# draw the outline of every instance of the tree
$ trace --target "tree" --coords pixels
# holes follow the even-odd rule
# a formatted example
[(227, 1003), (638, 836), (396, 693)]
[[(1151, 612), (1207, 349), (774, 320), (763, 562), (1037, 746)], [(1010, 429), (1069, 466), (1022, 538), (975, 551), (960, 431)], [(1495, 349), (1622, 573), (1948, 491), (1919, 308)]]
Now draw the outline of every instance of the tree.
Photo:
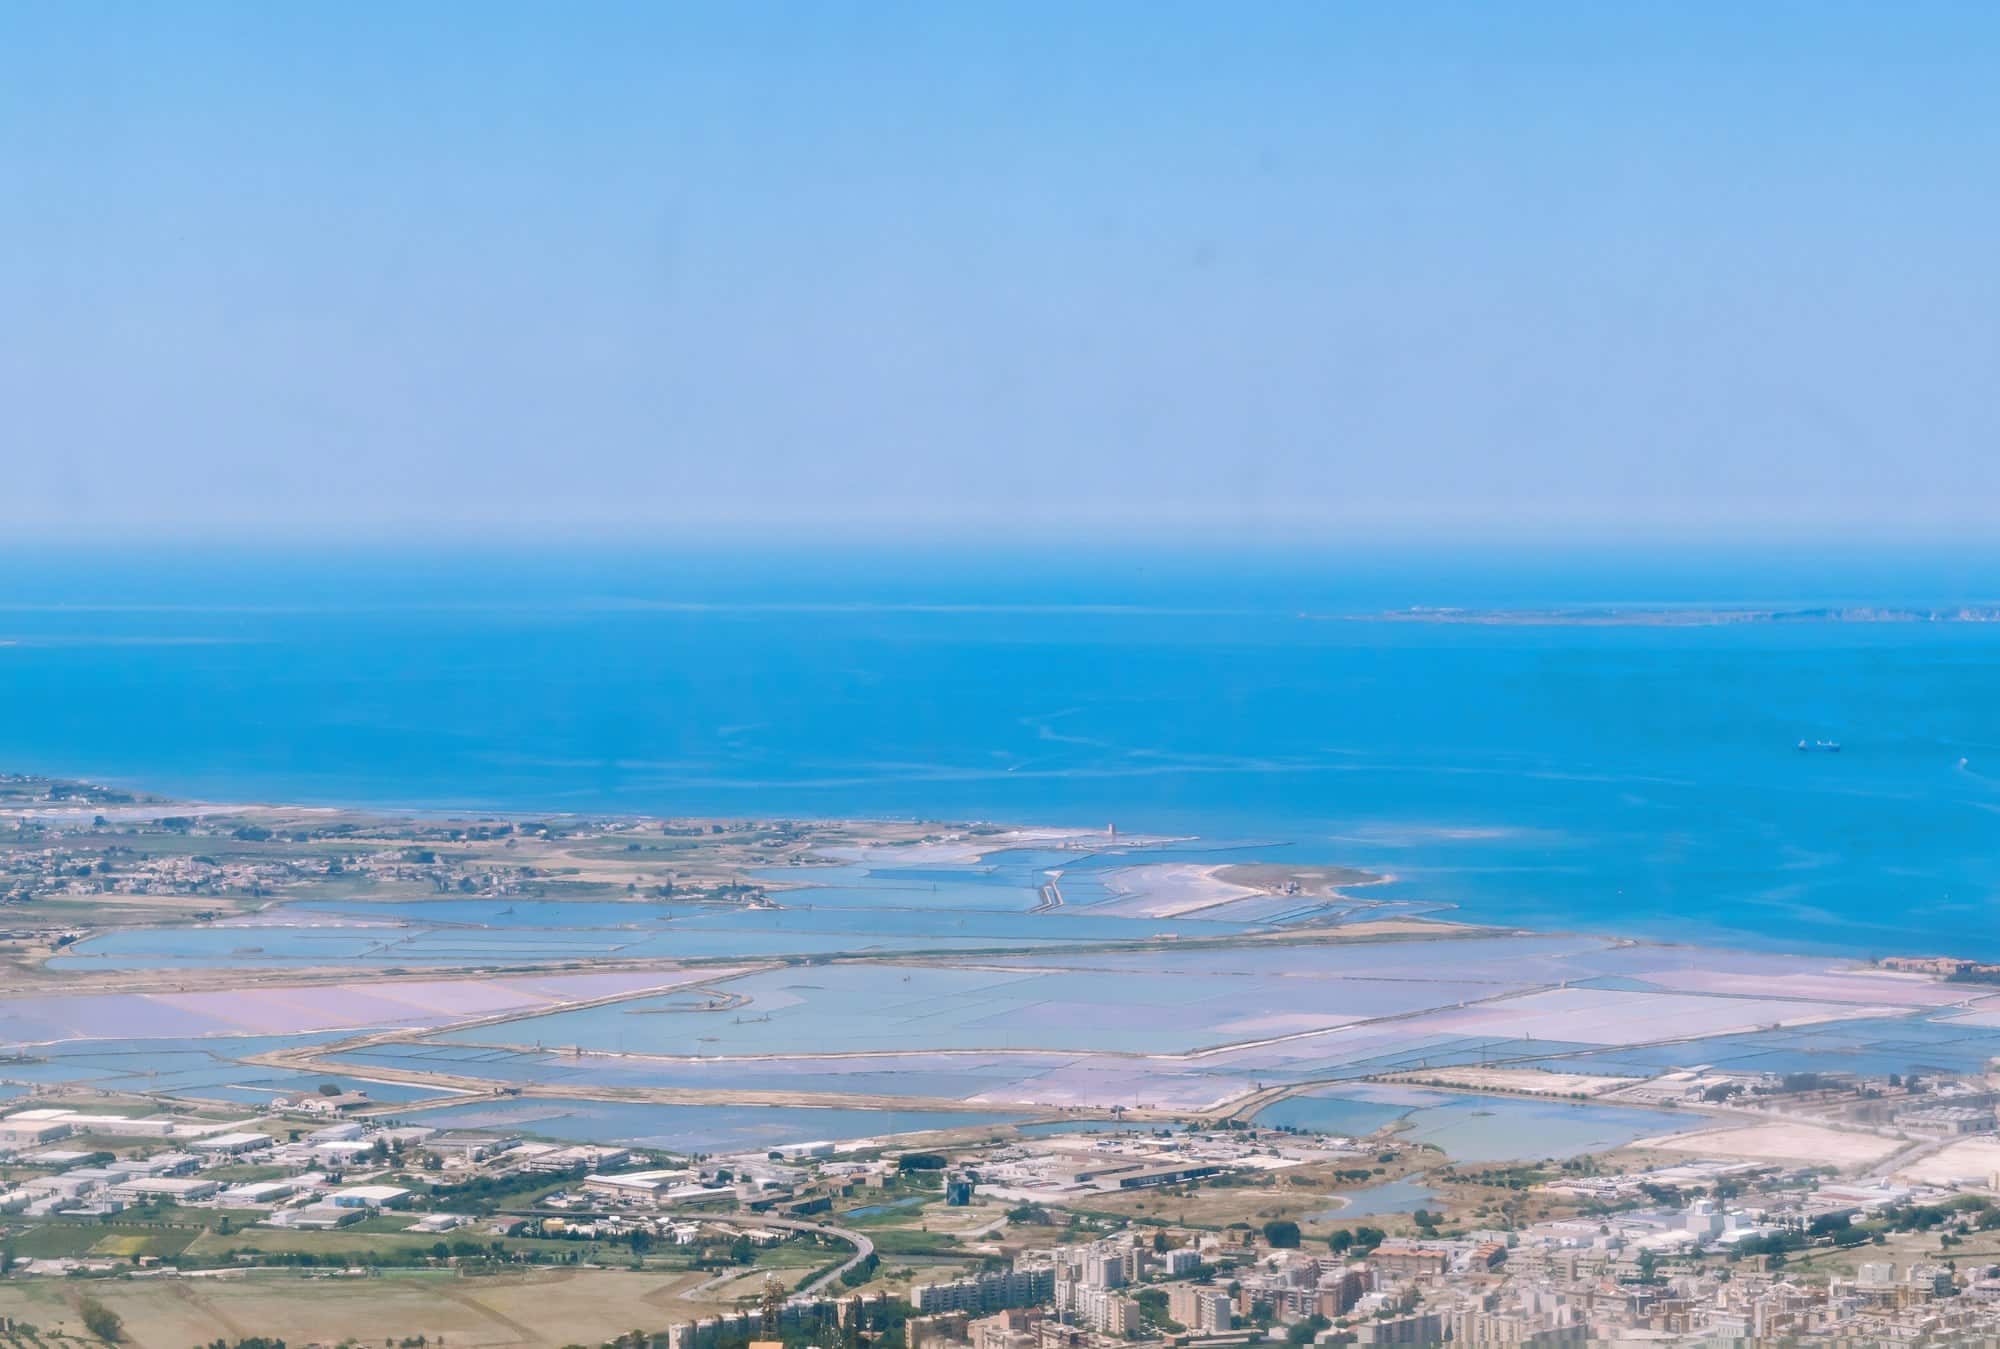
[(84, 1297), (79, 1304), (80, 1314), (87, 1330), (105, 1343), (114, 1344), (122, 1342), (124, 1335), (121, 1317), (94, 1297)]
[(1301, 1321), (1296, 1322), (1287, 1329), (1286, 1338), (1291, 1345), (1300, 1346), (1311, 1344), (1319, 1333), (1331, 1327), (1330, 1319), (1318, 1314), (1314, 1314)]
[(321, 1096), (330, 1098), (340, 1095), (342, 1089), (337, 1083), (325, 1082), (318, 1086), (318, 1091)]
[(1351, 1247), (1354, 1241), (1354, 1234), (1344, 1228), (1333, 1233), (1329, 1239), (1329, 1246), (1335, 1254), (1343, 1254)]
[(1272, 1220), (1265, 1223), (1262, 1230), (1265, 1241), (1274, 1248), (1296, 1249), (1300, 1243), (1300, 1229), (1296, 1222), (1289, 1220)]

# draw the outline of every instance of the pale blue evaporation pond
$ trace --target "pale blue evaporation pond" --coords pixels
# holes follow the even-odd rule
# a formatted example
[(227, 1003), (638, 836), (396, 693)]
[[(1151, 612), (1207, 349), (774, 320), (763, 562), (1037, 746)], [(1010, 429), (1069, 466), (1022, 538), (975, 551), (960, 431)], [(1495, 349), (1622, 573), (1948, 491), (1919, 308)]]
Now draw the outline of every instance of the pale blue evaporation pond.
[(472, 1045), (423, 1042), (386, 1044), (339, 1052), (334, 1059), (362, 1076), (372, 1068), (443, 1071), (502, 1084), (536, 1084), (554, 1088), (623, 1086), (771, 1090), (962, 1099), (1019, 1079), (1022, 1064), (1005, 1056), (968, 1056), (949, 1059), (924, 1055), (916, 1066), (905, 1060), (768, 1061), (708, 1061), (668, 1064), (638, 1060), (575, 1058), (558, 1050), (518, 1052)]
[[(540, 1044), (642, 1054), (817, 1054), (860, 1051), (1029, 1050), (1168, 1053), (1257, 1038), (1262, 1031), (1237, 1024), (1263, 1015), (1274, 988), (1263, 970), (1196, 976), (1172, 963), (1157, 972), (1033, 968), (906, 968), (847, 965), (784, 969), (731, 980), (726, 988), (751, 1000), (740, 1012), (681, 1014), (655, 1011), (661, 1001), (647, 998), (432, 1036), (439, 1042), (490, 1045)], [(1355, 980), (1287, 991), (1290, 1009), (1327, 1007), (1323, 1022), (1401, 1014), (1492, 994), (1499, 986), (1441, 978), (1436, 981)]]
[[(39, 549), (13, 558), (0, 598), (0, 763), (204, 797), (520, 810), (1001, 819), (1291, 841), (1290, 857), (1387, 869), (1400, 879), (1371, 896), (1457, 904), (1474, 919), (1860, 955), (1917, 948), (1998, 957), (2000, 626), (1892, 624), (1610, 628), (1441, 626), (1319, 618), (1414, 604), (1953, 602), (2000, 595), (2000, 573), (1987, 558), (1708, 556), (1530, 558), (1351, 554), (1291, 559), (1102, 554), (1066, 559), (813, 556), (794, 550), (747, 561), (665, 554), (510, 556), (75, 553)], [(1796, 753), (1799, 737), (1839, 739), (1841, 755)]]
[(1253, 1120), (1257, 1125), (1294, 1127), (1324, 1133), (1362, 1137), (1400, 1121), (1407, 1126), (1396, 1135), (1400, 1140), (1434, 1145), (1454, 1161), (1480, 1162), (1525, 1159), (1561, 1159), (1620, 1146), (1642, 1138), (1683, 1131), (1700, 1123), (1702, 1118), (1682, 1112), (1438, 1092), (1356, 1085), (1286, 1098), (1261, 1109)]
[[(481, 1123), (579, 1141), (634, 1143), (680, 1151), (710, 1151), (830, 1138), (846, 1138), (1010, 1122), (1024, 1117), (1010, 1111), (944, 1111), (664, 1105), (540, 1099), (510, 1103), (485, 1102), (408, 1113), (407, 1120), (439, 1127), (469, 1127)], [(40, 1062), (0, 1064), (0, 1100), (16, 1098), (36, 1086), (77, 1086), (119, 1092), (158, 1092), (255, 1109), (276, 1097), (311, 1093), (327, 1082), (367, 1093), (382, 1104), (394, 1105), (436, 1096), (435, 1090), (367, 1077), (365, 1065), (354, 1075), (335, 1073), (301, 1074), (240, 1061), (249, 1055), (341, 1036), (328, 1034), (279, 1037), (209, 1037), (196, 1040), (80, 1040), (36, 1049)], [(920, 1082), (898, 1086), (901, 1091), (923, 1091)], [(848, 1080), (847, 1090), (869, 1090)], [(825, 1089), (843, 1089), (837, 1080)]]
[[(81, 942), (50, 962), (54, 968), (302, 967), (335, 963), (417, 967), (599, 957), (704, 959), (809, 956), (834, 952), (934, 950), (982, 951), (1012, 946), (1147, 939), (1168, 932), (1187, 938), (1235, 935), (1285, 921), (1335, 922), (1422, 911), (1420, 903), (1283, 900), (1264, 907), (1255, 921), (1196, 915), (1159, 919), (1098, 912), (1094, 907), (1114, 898), (1102, 874), (1151, 861), (1240, 861), (1257, 855), (1255, 848), (1171, 843), (1095, 854), (1031, 849), (1006, 850), (962, 867), (901, 868), (886, 863), (784, 868), (762, 874), (789, 887), (776, 894), (784, 909), (721, 909), (669, 902), (491, 900), (451, 898), (392, 901), (311, 901), (278, 906), (251, 922), (113, 932)], [(1063, 904), (1039, 913), (1040, 885), (1053, 867), (1062, 869)]]
[(1648, 1077), (1672, 1067), (1698, 1061), (1727, 1071), (1782, 1073), (1824, 1071), (1872, 1075), (1918, 1072), (1976, 1075), (1985, 1072), (1989, 1063), (2000, 1056), (2000, 1029), (1953, 1022), (1948, 1013), (1908, 1018), (1865, 1019), (1713, 1037), (1683, 1045), (1612, 1049), (1532, 1064), (1560, 1071)]
[(9, 1094), (32, 1087), (76, 1086), (114, 1092), (161, 1093), (255, 1107), (268, 1104), (273, 1098), (314, 1092), (326, 1082), (367, 1093), (379, 1101), (394, 1104), (437, 1094), (429, 1089), (338, 1074), (300, 1073), (243, 1061), (251, 1055), (341, 1038), (342, 1031), (285, 1036), (235, 1036), (104, 1039), (80, 1039), (32, 1047), (26, 1061), (0, 1063), (0, 1078), (16, 1085)]
[(1409, 1213), (1432, 1204), (1438, 1197), (1436, 1191), (1416, 1179), (1405, 1177), (1352, 1191), (1342, 1196), (1342, 1203), (1333, 1207), (1305, 1215), (1305, 1221), (1339, 1222), (1393, 1214)]
[(669, 1105), (538, 1098), (508, 1103), (483, 1102), (406, 1112), (398, 1117), (402, 1122), (444, 1128), (516, 1131), (572, 1140), (706, 1153), (765, 1148), (808, 1141), (843, 1140), (1010, 1123), (1024, 1117), (1016, 1113), (701, 1105)]
[[(1163, 920), (1100, 916), (1065, 908), (1043, 916), (1012, 909), (842, 906), (726, 910), (688, 906), (594, 903), (525, 905), (472, 900), (298, 904), (274, 916), (308, 926), (265, 924), (126, 930), (88, 939), (49, 962), (57, 969), (205, 967), (283, 968), (342, 963), (413, 967), (589, 958), (723, 959), (923, 950), (979, 951), (1056, 942), (1131, 941), (1170, 931), (1189, 936), (1234, 934), (1250, 930), (1246, 924), (1192, 919)], [(309, 926), (338, 916), (369, 919), (371, 926)], [(373, 926), (384, 919), (408, 926)]]

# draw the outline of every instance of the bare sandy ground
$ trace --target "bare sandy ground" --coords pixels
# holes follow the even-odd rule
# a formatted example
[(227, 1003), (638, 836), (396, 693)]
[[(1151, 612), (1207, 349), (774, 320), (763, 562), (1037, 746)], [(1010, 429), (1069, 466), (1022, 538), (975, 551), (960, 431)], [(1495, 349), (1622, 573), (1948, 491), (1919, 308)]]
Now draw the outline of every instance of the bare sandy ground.
[(71, 1281), (55, 1279), (9, 1280), (0, 1285), (0, 1313), (41, 1327), (44, 1336), (60, 1323), (67, 1332), (83, 1335), (77, 1301), (87, 1293), (122, 1316), (128, 1343), (142, 1349), (181, 1349), (222, 1337), (267, 1336), (295, 1344), (353, 1339), (365, 1344), (422, 1335), (472, 1349), (602, 1343), (634, 1328), (660, 1330), (673, 1321), (715, 1314), (717, 1307), (677, 1299), (677, 1290), (696, 1278), (606, 1270), (549, 1270), (475, 1278), (446, 1274), (308, 1278), (283, 1274), (229, 1278)]
[(1219, 879), (1220, 866), (1194, 863), (1154, 863), (1119, 869), (1104, 876), (1104, 886), (1118, 897), (1092, 908), (1102, 915), (1114, 913), (1157, 918), (1172, 918), (1211, 909), (1245, 899), (1266, 897), (1263, 891)]
[(1897, 1140), (1867, 1133), (1850, 1132), (1806, 1123), (1775, 1121), (1738, 1127), (1703, 1130), (1634, 1142), (1632, 1148), (1652, 1148), (1719, 1157), (1857, 1166), (1879, 1161), (1904, 1145)]
[(1070, 829), (1024, 828), (993, 834), (955, 836), (932, 842), (833, 845), (814, 849), (819, 855), (849, 861), (868, 863), (927, 864), (959, 864), (976, 862), (988, 854), (1017, 848), (1096, 845), (1106, 847), (1140, 846), (1171, 841), (1163, 838), (1115, 838), (1102, 831)]
[(1434, 1081), (1466, 1088), (1557, 1096), (1593, 1095), (1617, 1088), (1633, 1085), (1634, 1078), (1578, 1074), (1529, 1069), (1464, 1067), (1426, 1070), (1414, 1075), (1425, 1082)]
[(1898, 1179), (1936, 1185), (1969, 1184), (1978, 1188), (1993, 1189), (2000, 1174), (2000, 1138), (1966, 1138), (1952, 1143), (1935, 1153), (1916, 1159), (1896, 1173)]

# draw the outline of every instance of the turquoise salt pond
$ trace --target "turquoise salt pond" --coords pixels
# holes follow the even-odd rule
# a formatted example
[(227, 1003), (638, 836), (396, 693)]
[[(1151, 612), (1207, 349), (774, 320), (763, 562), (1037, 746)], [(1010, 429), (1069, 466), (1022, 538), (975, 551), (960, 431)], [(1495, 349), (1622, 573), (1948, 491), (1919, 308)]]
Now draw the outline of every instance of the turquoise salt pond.
[(1334, 1094), (1293, 1096), (1266, 1107), (1255, 1118), (1256, 1124), (1297, 1128), (1335, 1134), (1361, 1135), (1402, 1121), (1398, 1139), (1434, 1145), (1455, 1161), (1562, 1159), (1696, 1126), (1701, 1118), (1682, 1112), (1356, 1085)]
[(1007, 1113), (696, 1105), (667, 1105), (577, 1100), (535, 1099), (504, 1103), (487, 1101), (408, 1112), (398, 1117), (405, 1122), (438, 1128), (493, 1130), (539, 1135), (571, 1141), (654, 1147), (682, 1153), (712, 1153), (760, 1149), (805, 1142), (846, 1140), (1013, 1123), (1023, 1117)]

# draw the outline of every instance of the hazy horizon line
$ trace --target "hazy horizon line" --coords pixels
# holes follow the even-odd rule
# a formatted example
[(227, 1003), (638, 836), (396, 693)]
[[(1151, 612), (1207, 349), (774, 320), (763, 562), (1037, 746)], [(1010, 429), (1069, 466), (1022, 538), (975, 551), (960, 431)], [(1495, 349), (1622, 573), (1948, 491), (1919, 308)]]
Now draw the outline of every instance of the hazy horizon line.
[(1260, 522), (1149, 512), (1146, 521), (1075, 514), (1006, 521), (948, 514), (892, 519), (873, 515), (835, 520), (789, 515), (609, 520), (527, 518), (321, 521), (261, 520), (105, 520), (83, 525), (9, 521), (0, 548), (129, 549), (163, 546), (194, 547), (199, 551), (526, 552), (547, 549), (569, 552), (843, 548), (862, 553), (1023, 551), (1045, 556), (1141, 548), (1153, 554), (1323, 554), (1382, 549), (1538, 554), (1643, 552), (1691, 548), (1721, 553), (1821, 550), (1846, 557), (1858, 549), (1910, 555), (2000, 555), (1989, 521), (1741, 520), (1649, 521), (1580, 516), (1499, 522), (1451, 517), (1367, 521), (1302, 514)]

